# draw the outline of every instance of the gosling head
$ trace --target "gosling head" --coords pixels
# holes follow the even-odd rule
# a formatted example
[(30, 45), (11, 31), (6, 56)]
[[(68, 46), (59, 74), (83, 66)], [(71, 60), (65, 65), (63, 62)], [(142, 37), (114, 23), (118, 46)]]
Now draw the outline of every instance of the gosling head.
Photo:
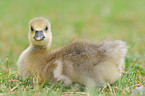
[(29, 28), (29, 35), (28, 33), (30, 43), (31, 45), (36, 46), (47, 48), (49, 48), (50, 44), (51, 46), (52, 37), (51, 28), (50, 24), (48, 20), (42, 17), (37, 17), (39, 18), (35, 18), (30, 21)]

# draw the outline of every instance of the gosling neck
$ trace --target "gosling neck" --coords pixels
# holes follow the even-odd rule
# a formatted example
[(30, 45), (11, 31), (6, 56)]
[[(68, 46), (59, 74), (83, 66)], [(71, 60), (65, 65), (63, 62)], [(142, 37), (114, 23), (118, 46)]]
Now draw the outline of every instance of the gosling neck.
[(38, 45), (30, 44), (30, 49), (33, 51), (49, 51), (49, 44), (47, 45)]

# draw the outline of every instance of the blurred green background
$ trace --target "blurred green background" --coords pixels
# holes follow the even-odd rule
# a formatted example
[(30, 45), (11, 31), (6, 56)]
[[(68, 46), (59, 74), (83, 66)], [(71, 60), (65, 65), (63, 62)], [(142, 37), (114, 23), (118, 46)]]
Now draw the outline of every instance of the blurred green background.
[(49, 19), (51, 23), (52, 28), (53, 40), (52, 44), (51, 49), (52, 50), (61, 46), (76, 39), (82, 39), (95, 41), (114, 40), (118, 39), (126, 42), (129, 47), (128, 58), (138, 58), (138, 64), (141, 64), (143, 67), (145, 63), (144, 56), (145, 58), (145, 0), (4, 0), (0, 2), (0, 61), (9, 61), (9, 65), (13, 66), (15, 69), (17, 59), (21, 52), (29, 46), (28, 36), (28, 26), (29, 22), (32, 18), (41, 16)]

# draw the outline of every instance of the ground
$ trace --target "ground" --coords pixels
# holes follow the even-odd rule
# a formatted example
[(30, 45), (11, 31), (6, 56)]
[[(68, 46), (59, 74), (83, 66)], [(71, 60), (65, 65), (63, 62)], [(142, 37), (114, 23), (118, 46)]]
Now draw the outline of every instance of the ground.
[[(145, 13), (144, 8), (145, 0), (83, 0), (29, 0), (5, 0), (0, 2), (0, 95), (79, 95), (87, 95), (91, 94), (98, 95), (130, 95), (135, 87), (145, 85), (145, 51)], [(102, 91), (97, 90), (92, 93), (87, 92), (77, 88), (66, 88), (61, 85), (47, 85), (43, 86), (38, 84), (35, 80), (30, 80), (22, 81), (21, 77), (18, 76), (16, 62), (21, 52), (29, 46), (28, 35), (28, 26), (29, 20), (33, 18), (38, 16), (42, 16), (47, 18), (50, 20), (52, 28), (53, 40), (50, 50), (52, 50), (70, 42), (77, 39), (92, 40), (92, 41), (117, 40), (117, 39), (122, 40), (126, 42), (128, 46), (128, 53), (125, 60), (126, 64), (125, 71), (121, 79), (117, 81), (112, 85), (108, 87)]]

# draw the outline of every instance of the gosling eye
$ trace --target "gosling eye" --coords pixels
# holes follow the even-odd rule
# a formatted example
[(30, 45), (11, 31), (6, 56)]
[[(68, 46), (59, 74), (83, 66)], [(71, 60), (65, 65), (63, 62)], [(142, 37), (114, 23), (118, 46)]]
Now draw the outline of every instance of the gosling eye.
[(48, 29), (47, 25), (45, 28), (45, 31), (49, 30)]
[(31, 31), (34, 31), (33, 27), (31, 25)]

